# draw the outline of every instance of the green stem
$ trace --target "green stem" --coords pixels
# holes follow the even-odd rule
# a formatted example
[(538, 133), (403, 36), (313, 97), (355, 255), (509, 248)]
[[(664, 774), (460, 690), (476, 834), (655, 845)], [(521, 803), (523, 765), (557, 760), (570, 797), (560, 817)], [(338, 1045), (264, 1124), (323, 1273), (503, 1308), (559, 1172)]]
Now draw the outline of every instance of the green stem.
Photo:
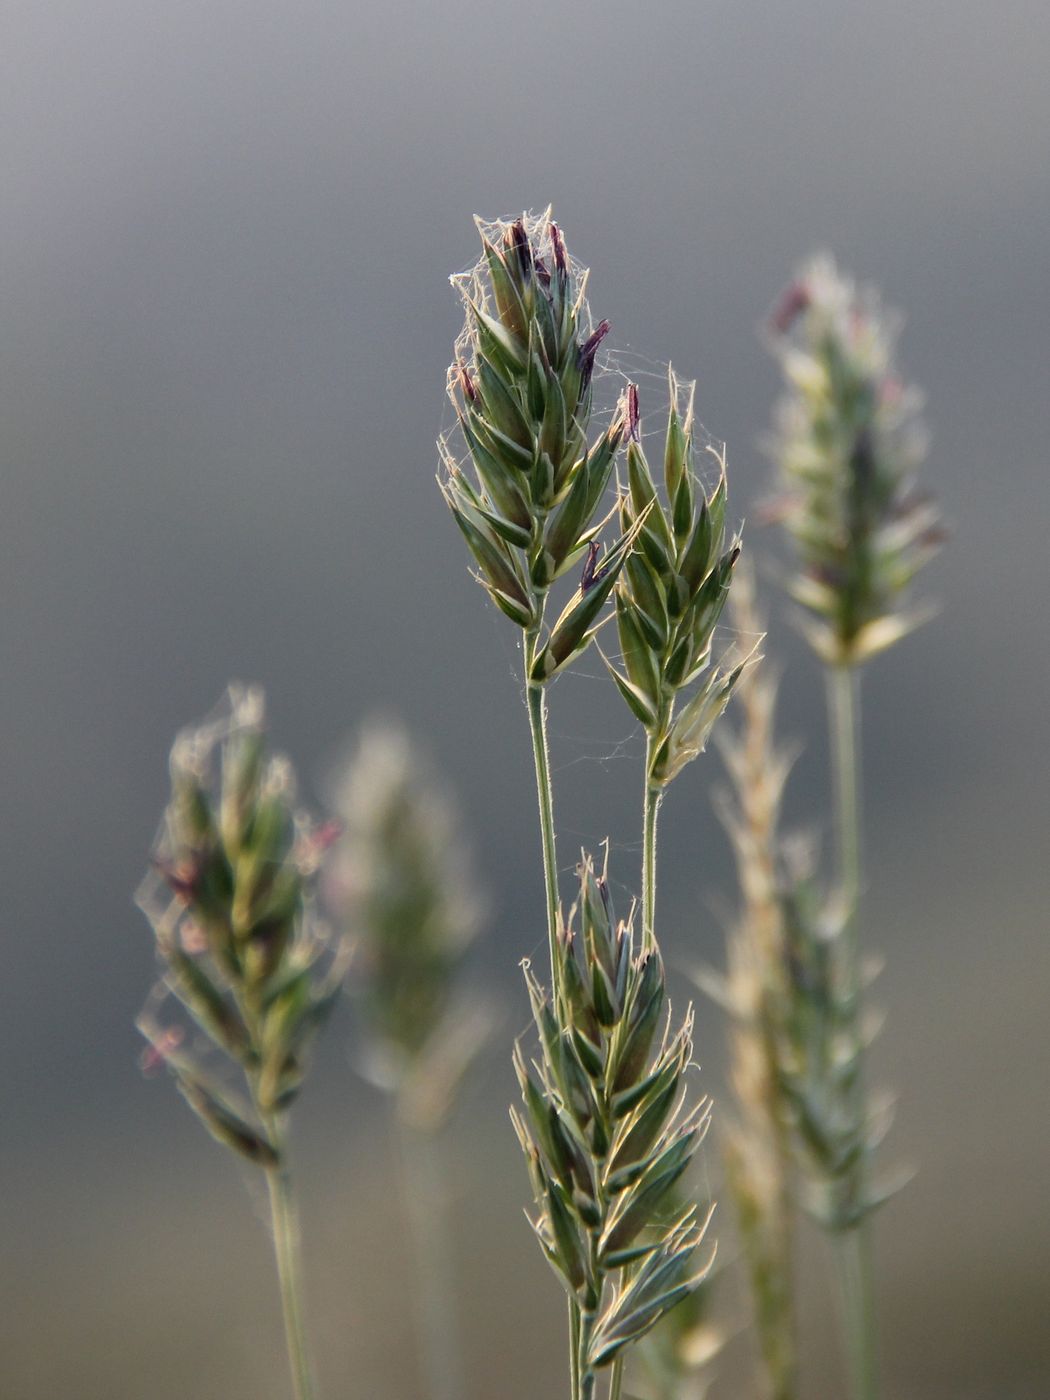
[(552, 786), (550, 777), (547, 732), (546, 688), (544, 684), (531, 682), (528, 677), (537, 647), (539, 635), (537, 629), (526, 633), (525, 656), (527, 701), (535, 767), (543, 857), (547, 911), (548, 937), (552, 982), (555, 994), (559, 992), (556, 948), (558, 913), (558, 886)]
[(608, 1400), (621, 1400), (623, 1377), (623, 1362), (622, 1357), (617, 1357), (612, 1366), (610, 1381)]
[(596, 1381), (596, 1374), (588, 1364), (586, 1359), (595, 1319), (593, 1314), (580, 1313), (579, 1339), (577, 1356), (578, 1392), (579, 1400), (594, 1400)]
[(286, 1337), (295, 1400), (312, 1400), (314, 1389), (307, 1352), (304, 1324), (298, 1217), (287, 1166), (286, 1151), (277, 1125), (271, 1122), (268, 1126), (278, 1153), (278, 1163), (266, 1172), (272, 1220), (274, 1243)]
[(859, 675), (855, 667), (839, 666), (828, 670), (827, 677), (835, 820), (838, 845), (840, 892), (844, 907), (847, 959), (848, 991), (854, 995), (860, 984), (860, 966), (858, 912), (861, 876), (860, 747), (860, 700)]
[(448, 1219), (447, 1173), (434, 1131), (412, 1126), (398, 1105), (394, 1112), (400, 1135), (400, 1153), (406, 1206), (417, 1260), (413, 1275), (417, 1324), (419, 1331), (421, 1368), (430, 1400), (461, 1400), (464, 1390), (459, 1357), (457, 1321), (455, 1315)]
[(664, 789), (651, 783), (649, 777), (654, 747), (653, 735), (647, 736), (643, 812), (642, 912), (643, 950), (651, 950), (655, 945), (655, 921), (657, 821)]
[(573, 1298), (568, 1298), (570, 1343), (570, 1392), (571, 1400), (579, 1400), (580, 1392), (580, 1310), (578, 1304)]
[(839, 1270), (847, 1354), (854, 1395), (865, 1400), (875, 1400), (879, 1389), (875, 1344), (873, 1278), (870, 1230), (863, 1224), (857, 1228), (839, 1233), (836, 1242), (836, 1251)]
[[(859, 670), (854, 666), (829, 667), (827, 677), (835, 819), (838, 844), (839, 888), (843, 906), (845, 961), (844, 973), (845, 991), (851, 1005), (857, 1045), (858, 1065), (853, 1091), (856, 1114), (862, 1122), (866, 1110), (863, 1067), (862, 982), (859, 924), (859, 904), (861, 885), (861, 763)], [(877, 1400), (878, 1386), (874, 1276), (870, 1222), (866, 1215), (857, 1226), (842, 1233), (838, 1243), (846, 1332), (854, 1400)], [(856, 1201), (864, 1199), (865, 1156), (860, 1154), (851, 1191)]]
[[(525, 633), (524, 654), (527, 704), (532, 741), (543, 857), (549, 956), (553, 992), (557, 1002), (559, 990), (559, 966), (556, 946), (558, 922), (558, 891), (556, 845), (553, 811), (553, 789), (550, 775), (547, 724), (546, 686), (530, 680), (531, 669), (539, 648), (542, 622)], [(571, 1400), (580, 1400), (581, 1323), (579, 1306), (570, 1298), (568, 1304), (569, 1313), (570, 1387)]]

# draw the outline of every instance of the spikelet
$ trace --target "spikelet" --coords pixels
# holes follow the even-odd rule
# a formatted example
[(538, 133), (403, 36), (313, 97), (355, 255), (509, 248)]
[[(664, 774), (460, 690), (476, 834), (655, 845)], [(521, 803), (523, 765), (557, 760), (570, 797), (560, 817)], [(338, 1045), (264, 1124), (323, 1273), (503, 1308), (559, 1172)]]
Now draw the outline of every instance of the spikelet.
[[(720, 477), (709, 495), (696, 477), (693, 456), (692, 386), (680, 387), (672, 371), (670, 378), (670, 403), (664, 453), (665, 504), (661, 499), (638, 434), (638, 396), (633, 384), (628, 391), (627, 488), (620, 494), (620, 523), (625, 536), (638, 536), (615, 589), (616, 613), (624, 671), (606, 663), (623, 698), (645, 728), (650, 740), (647, 783), (663, 789), (704, 747), (750, 657), (712, 667), (712, 638), (726, 601), (740, 546), (739, 537), (726, 538), (727, 487), (724, 454), (717, 457)], [(691, 689), (692, 693), (676, 716), (675, 703)]]
[[(630, 537), (622, 537), (601, 556), (595, 519), (625, 431), (622, 410), (592, 444), (588, 439), (595, 357), (609, 325), (603, 320), (592, 331), (584, 293), (586, 274), (568, 256), (563, 235), (548, 213), (480, 227), (484, 255), (475, 270), (453, 280), (464, 301), (466, 321), (447, 380), (472, 474), (461, 468), (449, 437), (438, 442), (445, 473), (440, 488), (477, 564), (477, 576), (494, 603), (531, 637), (526, 660), (529, 681), (542, 683), (558, 673), (586, 648), (630, 546)], [(580, 584), (546, 637), (538, 637), (549, 585), (575, 567), (582, 569)]]
[[(877, 1023), (863, 1016), (858, 987), (853, 985), (841, 903), (821, 892), (814, 874), (812, 852), (806, 844), (788, 842), (782, 846), (781, 902), (784, 942), (780, 1000), (773, 1013), (777, 1025), (780, 1086), (809, 1187), (802, 1203), (825, 1228), (835, 1233), (854, 1230), (899, 1188), (900, 1180), (878, 1181), (874, 1175), (874, 1156), (892, 1122), (892, 1104), (868, 1093), (862, 1071), (866, 1051)], [(869, 968), (865, 981), (875, 974)]]
[(899, 317), (884, 311), (875, 292), (859, 288), (823, 256), (804, 266), (777, 304), (769, 323), (769, 344), (780, 363), (788, 388), (777, 409), (771, 452), (779, 475), (778, 495), (767, 512), (782, 521), (795, 546), (798, 566), (789, 583), (790, 592), (808, 613), (804, 633), (822, 659), (831, 665), (854, 665), (885, 649), (924, 620), (924, 613), (907, 609), (908, 586), (944, 540), (936, 504), (915, 488), (914, 478), (927, 446), (921, 419), (921, 394), (900, 380), (893, 361)]
[(480, 905), (457, 829), (457, 815), (406, 732), (390, 722), (366, 728), (340, 785), (336, 804), (342, 832), (331, 861), (331, 900), (355, 950), (354, 992), (362, 1011), (369, 1045), (368, 1066), (372, 1078), (394, 1095), (400, 1115), (416, 1126), (434, 1129), (447, 1114), (462, 1076), (487, 1032), (485, 1012), (464, 1005), (456, 993), (464, 958), (480, 927)]
[[(140, 889), (137, 899), (153, 926), (163, 977), (138, 1026), (150, 1044), (149, 1061), (168, 1065), (184, 1097), (214, 1137), (267, 1169), (279, 1165), (283, 1147), (279, 1124), (302, 1084), (309, 1045), (339, 994), (345, 963), (343, 949), (330, 949), (314, 917), (310, 889), (332, 831), (313, 827), (294, 807), (294, 777), (286, 760), (266, 753), (262, 692), (232, 687), (220, 718), (179, 735), (171, 754), (172, 794), (154, 852), (152, 872)], [(186, 1047), (182, 1028), (159, 1020), (158, 1006), (171, 995), (182, 1006), (201, 1034), (205, 1054)], [(238, 1101), (211, 1068), (216, 1058), (243, 1071), (249, 1101)]]
[[(734, 1018), (731, 1046), (737, 1113), (728, 1130), (727, 1175), (742, 1221), (762, 1342), (774, 1395), (793, 1396), (790, 1300), (790, 1219), (794, 1201), (787, 1154), (801, 1167), (806, 1187), (801, 1203), (830, 1230), (851, 1230), (893, 1191), (872, 1183), (873, 1153), (889, 1125), (889, 1111), (867, 1093), (860, 1070), (871, 1031), (861, 1004), (864, 978), (855, 984), (842, 900), (820, 889), (811, 842), (780, 832), (781, 800), (794, 755), (777, 745), (774, 734), (776, 680), (760, 669), (741, 688), (742, 725), (735, 735), (719, 733), (720, 746), (732, 784), (732, 797), (721, 794), (717, 805), (734, 847), (743, 902), (728, 943), (728, 973), (722, 997)], [(750, 576), (743, 575), (734, 594), (734, 621), (745, 631), (761, 630)]]
[(537, 1207), (534, 1228), (545, 1255), (580, 1311), (580, 1383), (583, 1400), (593, 1395), (596, 1374), (696, 1288), (706, 1269), (697, 1269), (694, 1256), (707, 1227), (691, 1205), (682, 1205), (674, 1190), (701, 1142), (711, 1117), (708, 1099), (686, 1108), (686, 1073), (691, 1061), (692, 1012), (674, 1033), (663, 1015), (665, 988), (663, 963), (656, 948), (636, 954), (631, 922), (616, 922), (605, 877), (598, 876), (586, 854), (579, 869), (580, 897), (558, 932), (559, 991), (553, 1002), (526, 966), (526, 977), (539, 1043), (538, 1058), (528, 1064), (519, 1048), (514, 1058), (525, 1107), (511, 1114), (530, 1168)]
[(631, 1371), (624, 1393), (634, 1395), (639, 1387), (648, 1400), (705, 1400), (716, 1379), (715, 1361), (727, 1341), (725, 1330), (713, 1316), (715, 1298), (721, 1281), (718, 1271), (712, 1267), (690, 1294), (670, 1309), (642, 1339), (633, 1354)]

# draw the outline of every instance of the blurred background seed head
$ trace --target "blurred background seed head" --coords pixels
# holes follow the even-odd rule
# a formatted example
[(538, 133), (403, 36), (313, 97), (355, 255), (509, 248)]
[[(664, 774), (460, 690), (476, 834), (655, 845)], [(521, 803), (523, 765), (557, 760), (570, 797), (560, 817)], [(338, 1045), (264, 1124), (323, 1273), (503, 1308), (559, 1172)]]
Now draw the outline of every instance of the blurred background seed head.
[(777, 405), (769, 450), (776, 467), (780, 496), (766, 504), (765, 515), (780, 520), (795, 549), (788, 591), (806, 610), (802, 630), (822, 660), (834, 665), (854, 665), (886, 649), (921, 623), (925, 615), (909, 606), (910, 584), (941, 546), (945, 532), (936, 503), (918, 486), (917, 473), (928, 448), (919, 389), (903, 381), (895, 353), (900, 315), (885, 308), (875, 289), (858, 286), (824, 254), (803, 266), (781, 296), (768, 322), (769, 345), (780, 364), (786, 388)]
[(395, 1096), (399, 1114), (418, 1124), (436, 1125), (447, 1115), (462, 1077), (489, 1030), (492, 998), (476, 987), (469, 993), (463, 983), (464, 959), (480, 928), (483, 911), (452, 801), (439, 784), (422, 751), (403, 728), (390, 720), (368, 725), (337, 783), (334, 799), (342, 831), (328, 871), (328, 902), (357, 957), (349, 985), (363, 1018), (364, 1064), (369, 1077)]

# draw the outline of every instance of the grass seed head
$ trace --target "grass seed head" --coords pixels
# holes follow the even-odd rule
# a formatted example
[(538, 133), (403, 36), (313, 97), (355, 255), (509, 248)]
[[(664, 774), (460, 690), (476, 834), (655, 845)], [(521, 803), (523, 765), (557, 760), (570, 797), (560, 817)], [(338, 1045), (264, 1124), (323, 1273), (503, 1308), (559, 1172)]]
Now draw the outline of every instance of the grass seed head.
[[(774, 733), (776, 679), (760, 664), (745, 680), (738, 692), (739, 727), (719, 731), (718, 742), (731, 782), (731, 792), (719, 794), (718, 808), (734, 848), (741, 896), (740, 908), (729, 930), (724, 1000), (730, 1012), (730, 1073), (736, 1101), (726, 1126), (725, 1164), (727, 1185), (736, 1209), (768, 1395), (783, 1400), (798, 1393), (793, 1291), (794, 1166), (790, 1146), (790, 1109), (783, 1090), (781, 1020), (787, 988), (784, 923), (778, 878), (780, 808), (792, 757), (778, 746)], [(745, 568), (737, 578), (731, 602), (732, 622), (741, 632), (759, 635), (765, 623), (756, 606), (753, 574)]]
[(588, 643), (627, 551), (622, 540), (597, 562), (590, 554), (600, 527), (594, 522), (626, 430), (623, 404), (605, 431), (589, 439), (596, 354), (609, 328), (605, 320), (593, 326), (584, 294), (587, 275), (569, 256), (561, 230), (547, 213), (479, 227), (483, 252), (477, 267), (453, 280), (464, 302), (465, 322), (448, 375), (448, 392), (456, 411), (461, 442), (444, 437), (439, 444), (444, 470), (441, 489), (477, 566), (479, 580), (499, 609), (527, 632), (540, 627), (546, 593), (553, 581), (590, 562), (579, 589), (542, 650), (530, 657), (531, 680), (544, 682), (566, 666)]
[[(311, 887), (332, 832), (314, 826), (295, 807), (294, 777), (286, 760), (267, 751), (262, 692), (232, 687), (218, 718), (179, 735), (171, 754), (171, 795), (153, 857), (152, 872), (139, 890), (139, 902), (153, 926), (163, 977), (139, 1022), (154, 1057), (168, 1065), (188, 1103), (217, 1138), (259, 1164), (274, 1165), (281, 1149), (272, 1124), (296, 1096), (304, 1076), (308, 1046), (339, 992), (343, 959), (332, 955), (313, 917)], [(160, 1020), (160, 1004), (173, 996), (202, 1033), (201, 1053), (175, 1028)], [(245, 1076), (251, 1103), (240, 1104), (211, 1070), (216, 1057), (238, 1066)]]
[(915, 488), (915, 474), (927, 450), (919, 392), (901, 380), (894, 361), (899, 318), (884, 309), (874, 291), (859, 288), (825, 256), (804, 266), (781, 298), (769, 321), (769, 345), (780, 363), (788, 388), (777, 409), (771, 449), (779, 476), (778, 491), (766, 512), (783, 523), (795, 547), (798, 567), (789, 583), (791, 593), (806, 611), (805, 633), (816, 651), (829, 665), (855, 665), (889, 646), (924, 619), (907, 608), (908, 585), (943, 543), (944, 532), (935, 503)]
[(487, 1022), (481, 1010), (465, 1010), (455, 996), (466, 952), (479, 930), (481, 909), (458, 830), (455, 812), (405, 731), (388, 723), (367, 728), (345, 775), (337, 801), (342, 834), (331, 862), (332, 901), (355, 949), (355, 989), (363, 1010), (371, 1043), (369, 1061), (377, 1080), (396, 1093), (400, 1109), (414, 1121), (434, 1122), (446, 1113), (459, 1080), (484, 1035)]
[(526, 972), (540, 1049), (531, 1064), (515, 1055), (524, 1106), (513, 1118), (530, 1166), (538, 1213), (533, 1225), (547, 1259), (581, 1309), (586, 1365), (594, 1371), (610, 1363), (696, 1287), (704, 1270), (696, 1269), (696, 1251), (706, 1227), (692, 1206), (682, 1204), (675, 1190), (705, 1134), (711, 1110), (706, 1098), (688, 1108), (685, 1080), (692, 1056), (691, 1012), (675, 1032), (663, 1014), (666, 981), (659, 951), (636, 951), (632, 922), (616, 920), (606, 879), (585, 854), (579, 868), (579, 897), (561, 926), (557, 944), (559, 993), (554, 1000)]
[(870, 1030), (861, 1017), (857, 993), (850, 985), (844, 924), (838, 906), (819, 889), (813, 871), (812, 855), (806, 847), (787, 845), (781, 865), (780, 896), (784, 933), (783, 971), (773, 1012), (778, 1036), (779, 1086), (807, 1180), (806, 1208), (826, 1229), (836, 1232), (853, 1230), (897, 1189), (872, 1180), (874, 1154), (890, 1123), (884, 1107), (865, 1092), (860, 1075)]
[[(664, 448), (663, 493), (658, 489), (638, 432), (638, 396), (633, 385), (628, 392), (627, 486), (620, 494), (619, 511), (623, 532), (637, 537), (617, 582), (615, 600), (623, 669), (608, 666), (621, 694), (651, 738), (649, 784), (663, 788), (704, 749), (711, 731), (751, 658), (744, 656), (712, 666), (712, 643), (740, 552), (740, 540), (726, 532), (727, 488), (724, 455), (716, 455), (719, 472), (716, 486), (708, 493), (696, 476), (693, 452), (692, 386), (681, 386), (670, 373), (670, 404)], [(677, 716), (674, 705), (691, 690)]]

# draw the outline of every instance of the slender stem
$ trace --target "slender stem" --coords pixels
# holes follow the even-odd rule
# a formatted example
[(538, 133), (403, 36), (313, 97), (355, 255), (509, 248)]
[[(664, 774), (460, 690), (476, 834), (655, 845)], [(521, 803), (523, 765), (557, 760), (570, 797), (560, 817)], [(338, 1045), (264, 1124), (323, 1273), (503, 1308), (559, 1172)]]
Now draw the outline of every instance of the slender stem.
[(570, 1343), (570, 1392), (571, 1400), (579, 1400), (580, 1392), (580, 1311), (578, 1304), (573, 1298), (568, 1298)]
[[(546, 686), (526, 680), (528, 708), (535, 766), (543, 856), (547, 910), (548, 936), (552, 981), (555, 993), (558, 994), (558, 962), (556, 954), (558, 903), (557, 867), (553, 807), (553, 795), (550, 775), (547, 733)], [(531, 661), (535, 643), (530, 632), (526, 641), (526, 675)]]
[(854, 1394), (867, 1400), (874, 1400), (878, 1393), (878, 1372), (875, 1345), (873, 1278), (870, 1231), (863, 1224), (857, 1228), (839, 1233), (835, 1243), (842, 1298), (842, 1307), (848, 1360)]
[(587, 1356), (591, 1334), (595, 1319), (593, 1314), (581, 1312), (580, 1321), (577, 1359), (578, 1389), (579, 1400), (593, 1400), (596, 1384), (596, 1373), (587, 1363)]
[(612, 1365), (609, 1389), (608, 1400), (621, 1400), (624, 1367), (622, 1357), (618, 1356)]
[[(553, 789), (550, 775), (547, 730), (546, 686), (529, 680), (533, 661), (538, 651), (542, 621), (525, 633), (524, 654), (527, 702), (533, 750), (543, 857), (547, 918), (549, 957), (553, 990), (556, 1001), (559, 991), (559, 967), (556, 951), (558, 916), (558, 893), (556, 843), (553, 810)], [(580, 1400), (581, 1324), (579, 1307), (571, 1297), (568, 1303), (569, 1316), (570, 1386), (571, 1400)]]
[(465, 1390), (461, 1372), (450, 1255), (447, 1176), (439, 1144), (431, 1130), (410, 1126), (401, 1110), (395, 1108), (406, 1208), (410, 1223), (415, 1255), (414, 1298), (420, 1345), (421, 1368), (430, 1400), (461, 1400)]
[(848, 990), (855, 995), (860, 983), (860, 963), (858, 913), (861, 877), (860, 742), (860, 702), (859, 673), (855, 667), (839, 666), (827, 669), (829, 719), (831, 734), (835, 821), (838, 845), (840, 888), (846, 925)]
[(298, 1216), (289, 1175), (285, 1148), (275, 1124), (271, 1124), (271, 1137), (278, 1149), (278, 1164), (266, 1171), (272, 1220), (275, 1252), (279, 1281), (287, 1345), (295, 1400), (312, 1400), (314, 1389), (307, 1351), (304, 1325)]
[(655, 906), (656, 884), (657, 820), (663, 794), (662, 788), (650, 782), (649, 777), (654, 745), (653, 735), (648, 735), (646, 748), (645, 785), (643, 808), (642, 918), (643, 948), (650, 951), (655, 945)]
[[(827, 677), (836, 832), (838, 841), (839, 889), (843, 905), (845, 960), (844, 974), (846, 995), (852, 1005), (859, 1063), (853, 1089), (857, 1114), (862, 1120), (866, 1106), (863, 1068), (862, 983), (859, 925), (859, 903), (861, 887), (861, 763), (859, 670), (854, 666), (829, 667)], [(876, 1400), (879, 1391), (876, 1346), (875, 1292), (870, 1220), (866, 1215), (856, 1227), (842, 1233), (838, 1242), (842, 1281), (846, 1336), (854, 1400)], [(861, 1153), (851, 1189), (856, 1199), (863, 1199), (865, 1160)]]

